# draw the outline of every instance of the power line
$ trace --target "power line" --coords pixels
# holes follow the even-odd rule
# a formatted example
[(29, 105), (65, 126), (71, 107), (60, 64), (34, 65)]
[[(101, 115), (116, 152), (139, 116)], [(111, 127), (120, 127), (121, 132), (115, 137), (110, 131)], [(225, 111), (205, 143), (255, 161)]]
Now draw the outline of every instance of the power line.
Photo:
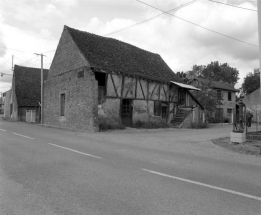
[(137, 1), (148, 6), (163, 12), (164, 13), (165, 13), (181, 20), (194, 25), (201, 28), (220, 35), (231, 39), (236, 41), (250, 45), (258, 48), (259, 46), (246, 42), (230, 36), (224, 34), (213, 30), (202, 26), (193, 22), (190, 21), (177, 16), (169, 13), (153, 6), (138, 0), (135, 1)]
[[(164, 14), (166, 13), (164, 12), (155, 16), (144, 20), (136, 23), (134, 24), (121, 29), (114, 31), (104, 35), (102, 36), (106, 36), (114, 34), (128, 29), (142, 24), (146, 23), (155, 19)], [(199, 0), (194, 0), (192, 1), (191, 1), (182, 5), (172, 9), (166, 12), (172, 12), (182, 8), (190, 5), (196, 2), (197, 1)]]
[(55, 51), (57, 50), (51, 50), (49, 51), (43, 52), (41, 53), (46, 53)]
[(2, 64), (1, 63), (0, 67), (12, 59), (11, 57), (10, 59), (9, 59)]
[(10, 48), (2, 47), (0, 45), (0, 48), (5, 49), (17, 51), (22, 52), (31, 53), (33, 52), (31, 52), (20, 50)]
[(252, 11), (257, 12), (257, 10), (246, 8), (233, 5), (229, 4), (216, 1), (212, 0), (209, 0), (209, 1), (221, 4), (228, 6), (235, 7), (241, 9), (249, 10)]

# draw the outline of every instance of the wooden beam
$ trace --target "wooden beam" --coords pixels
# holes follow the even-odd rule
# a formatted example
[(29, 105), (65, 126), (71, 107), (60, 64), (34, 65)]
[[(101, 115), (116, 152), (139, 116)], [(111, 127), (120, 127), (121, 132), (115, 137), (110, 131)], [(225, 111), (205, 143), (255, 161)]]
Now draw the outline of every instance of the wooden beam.
[(132, 86), (133, 81), (134, 79), (132, 77), (132, 80), (128, 89), (126, 93), (125, 98), (127, 98), (127, 95), (129, 91)]
[(135, 78), (135, 98), (137, 98), (137, 86), (138, 78)]
[(141, 89), (144, 99), (146, 99), (143, 89), (140, 78), (139, 81), (139, 82)]
[(155, 84), (155, 86), (152, 92), (150, 99), (152, 99), (153, 94), (155, 90), (158, 85), (158, 84), (154, 82)]
[(110, 74), (111, 78), (114, 88), (116, 96), (118, 97), (118, 93), (116, 88), (114, 80), (112, 76), (112, 74)]

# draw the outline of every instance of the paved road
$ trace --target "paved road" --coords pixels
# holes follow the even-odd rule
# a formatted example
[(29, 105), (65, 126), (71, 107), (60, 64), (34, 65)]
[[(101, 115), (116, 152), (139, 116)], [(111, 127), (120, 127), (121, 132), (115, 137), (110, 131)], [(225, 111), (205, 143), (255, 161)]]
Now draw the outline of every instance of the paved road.
[(223, 125), (201, 130), (177, 130), (179, 129), (138, 131), (131, 129), (121, 131), (91, 134), (73, 132), (28, 124), (0, 121), (0, 215), (11, 215), (66, 214), (70, 215), (77, 214), (111, 215), (140, 214), (157, 215), (161, 214), (194, 215), (198, 214), (215, 215), (261, 215), (261, 157), (237, 154), (226, 150), (211, 143), (211, 139), (229, 135), (232, 126)]

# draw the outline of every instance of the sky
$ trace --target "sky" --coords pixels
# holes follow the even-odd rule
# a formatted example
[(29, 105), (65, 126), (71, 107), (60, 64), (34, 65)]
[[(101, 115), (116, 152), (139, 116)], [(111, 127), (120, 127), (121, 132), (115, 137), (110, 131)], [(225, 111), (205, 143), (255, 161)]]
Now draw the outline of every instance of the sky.
[[(175, 73), (179, 71), (189, 71), (193, 65), (206, 65), (214, 61), (222, 63), (228, 63), (231, 67), (238, 68), (240, 80), (234, 87), (240, 88), (245, 76), (259, 66), (257, 11), (256, 1), (236, 0), (215, 0), (225, 4), (222, 4), (207, 0), (198, 0), (186, 6), (184, 5), (193, 0), (142, 0), (146, 5), (136, 0), (11, 0), (0, 0), (0, 73), (5, 73), (0, 79), (0, 92), (4, 92), (10, 89), (12, 78), (12, 55), (14, 64), (31, 67), (41, 67), (41, 58), (34, 53), (44, 53), (44, 68), (49, 69), (63, 29), (64, 25), (99, 35), (117, 39), (154, 53), (158, 53)], [(156, 18), (133, 27), (118, 31), (134, 24), (156, 16)], [(171, 11), (172, 16), (166, 13), (158, 16), (162, 11)], [(228, 4), (236, 6), (231, 8)], [(174, 9), (181, 6), (183, 7), (175, 10)], [(154, 8), (147, 6), (151, 4)], [(241, 9), (246, 8), (252, 10)]]

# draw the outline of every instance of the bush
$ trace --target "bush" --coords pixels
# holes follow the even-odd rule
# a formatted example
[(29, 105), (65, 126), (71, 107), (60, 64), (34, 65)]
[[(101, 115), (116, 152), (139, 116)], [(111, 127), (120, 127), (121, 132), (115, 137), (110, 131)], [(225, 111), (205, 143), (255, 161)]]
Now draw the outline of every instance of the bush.
[(125, 129), (125, 126), (116, 122), (105, 121), (104, 119), (104, 121), (99, 123), (99, 131), (115, 130), (121, 130)]
[(227, 118), (225, 118), (224, 121), (224, 123), (229, 123), (229, 119)]
[(202, 123), (204, 122), (200, 122), (198, 123), (194, 122), (192, 123), (191, 124), (191, 128), (195, 129), (208, 128), (208, 123), (206, 122)]
[(165, 122), (152, 122), (154, 121), (146, 122), (138, 120), (134, 125), (135, 128), (143, 128), (148, 129), (163, 128), (168, 128), (170, 127), (169, 124), (168, 124)]

